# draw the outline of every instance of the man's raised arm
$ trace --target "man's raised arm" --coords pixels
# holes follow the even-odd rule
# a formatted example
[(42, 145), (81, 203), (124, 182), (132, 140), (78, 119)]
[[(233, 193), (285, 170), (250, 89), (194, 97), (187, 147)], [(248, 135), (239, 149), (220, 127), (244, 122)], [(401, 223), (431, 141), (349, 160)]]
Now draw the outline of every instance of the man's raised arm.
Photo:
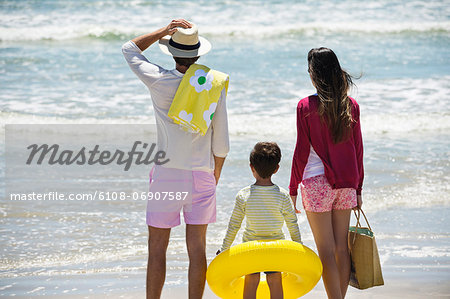
[(160, 39), (167, 35), (171, 35), (177, 31), (177, 27), (191, 28), (191, 24), (187, 21), (183, 19), (179, 19), (175, 20), (171, 20), (170, 24), (155, 31), (154, 32), (139, 36), (133, 39), (132, 40), (141, 51), (145, 50), (154, 43)]

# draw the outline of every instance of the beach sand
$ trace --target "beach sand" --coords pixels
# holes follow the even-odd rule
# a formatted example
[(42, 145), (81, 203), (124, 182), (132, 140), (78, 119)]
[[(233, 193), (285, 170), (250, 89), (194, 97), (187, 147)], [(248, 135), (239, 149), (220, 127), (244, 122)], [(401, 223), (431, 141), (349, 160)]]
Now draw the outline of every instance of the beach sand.
[[(384, 272), (385, 285), (364, 290), (359, 290), (349, 286), (346, 298), (350, 299), (363, 298), (373, 299), (396, 298), (450, 298), (450, 281), (448, 272), (437, 269), (430, 271), (422, 271), (403, 269), (389, 269)], [(54, 299), (58, 298), (71, 299), (98, 299), (105, 298), (112, 299), (117, 298), (126, 299), (145, 298), (145, 289), (105, 294), (74, 295), (76, 294), (69, 295), (41, 296), (32, 296), (32, 298), (38, 297), (42, 297)], [(187, 286), (177, 286), (175, 287), (164, 287), (161, 299), (172, 299), (187, 298)], [(321, 280), (313, 290), (301, 298), (312, 299), (326, 298), (326, 294)], [(206, 284), (204, 299), (219, 299)], [(14, 298), (31, 298), (29, 297), (17, 296)]]

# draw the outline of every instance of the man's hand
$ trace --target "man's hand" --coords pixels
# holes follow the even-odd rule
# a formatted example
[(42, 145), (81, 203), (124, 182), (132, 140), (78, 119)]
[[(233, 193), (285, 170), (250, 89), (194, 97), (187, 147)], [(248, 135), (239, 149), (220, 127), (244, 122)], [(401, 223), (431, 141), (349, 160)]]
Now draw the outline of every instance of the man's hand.
[(218, 184), (222, 169), (225, 159), (225, 158), (214, 156), (214, 161), (215, 165), (214, 170), (214, 176), (216, 181), (216, 185)]
[(157, 30), (153, 32), (139, 36), (133, 39), (132, 40), (141, 51), (144, 51), (150, 46), (162, 38), (167, 35), (171, 35), (177, 31), (177, 27), (187, 28), (191, 28), (193, 26), (189, 22), (183, 19), (178, 19), (176, 20), (172, 20), (168, 25)]
[(220, 171), (216, 171), (215, 169), (214, 173), (215, 181), (216, 181), (216, 185), (218, 184), (220, 177)]
[(296, 208), (297, 196), (290, 195), (291, 199), (293, 203), (294, 208), (296, 213), (301, 213), (301, 211)]
[(175, 19), (177, 20), (173, 20), (166, 26), (164, 31), (165, 35), (172, 35), (178, 30), (177, 27), (187, 28), (191, 28), (192, 27), (191, 23), (190, 23), (184, 19)]
[(361, 195), (357, 195), (357, 206), (354, 208), (352, 209), (355, 210), (361, 209), (363, 203), (362, 198), (362, 196)]

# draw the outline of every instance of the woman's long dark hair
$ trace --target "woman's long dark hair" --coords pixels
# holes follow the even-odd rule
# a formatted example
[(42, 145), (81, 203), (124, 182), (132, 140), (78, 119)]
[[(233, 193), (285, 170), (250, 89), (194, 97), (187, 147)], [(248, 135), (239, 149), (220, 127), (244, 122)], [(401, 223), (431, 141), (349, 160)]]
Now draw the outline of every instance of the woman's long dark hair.
[(325, 118), (331, 133), (332, 139), (335, 144), (345, 141), (350, 135), (352, 124), (354, 121), (352, 115), (352, 106), (347, 94), (350, 87), (354, 85), (352, 78), (348, 73), (341, 68), (337, 57), (331, 49), (322, 47), (311, 49), (308, 54), (308, 71), (317, 90), (318, 96), (320, 101), (319, 105), (318, 112), (322, 120)]

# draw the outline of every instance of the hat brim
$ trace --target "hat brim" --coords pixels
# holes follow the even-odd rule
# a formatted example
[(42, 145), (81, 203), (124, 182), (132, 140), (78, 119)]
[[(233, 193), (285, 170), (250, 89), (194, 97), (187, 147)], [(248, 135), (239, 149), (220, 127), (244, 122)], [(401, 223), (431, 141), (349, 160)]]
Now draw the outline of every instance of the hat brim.
[(199, 35), (200, 48), (193, 50), (183, 50), (175, 48), (169, 44), (170, 35), (164, 37), (159, 40), (159, 46), (161, 50), (164, 54), (169, 55), (174, 57), (189, 58), (201, 56), (207, 54), (211, 49), (211, 43), (206, 39), (200, 36)]

